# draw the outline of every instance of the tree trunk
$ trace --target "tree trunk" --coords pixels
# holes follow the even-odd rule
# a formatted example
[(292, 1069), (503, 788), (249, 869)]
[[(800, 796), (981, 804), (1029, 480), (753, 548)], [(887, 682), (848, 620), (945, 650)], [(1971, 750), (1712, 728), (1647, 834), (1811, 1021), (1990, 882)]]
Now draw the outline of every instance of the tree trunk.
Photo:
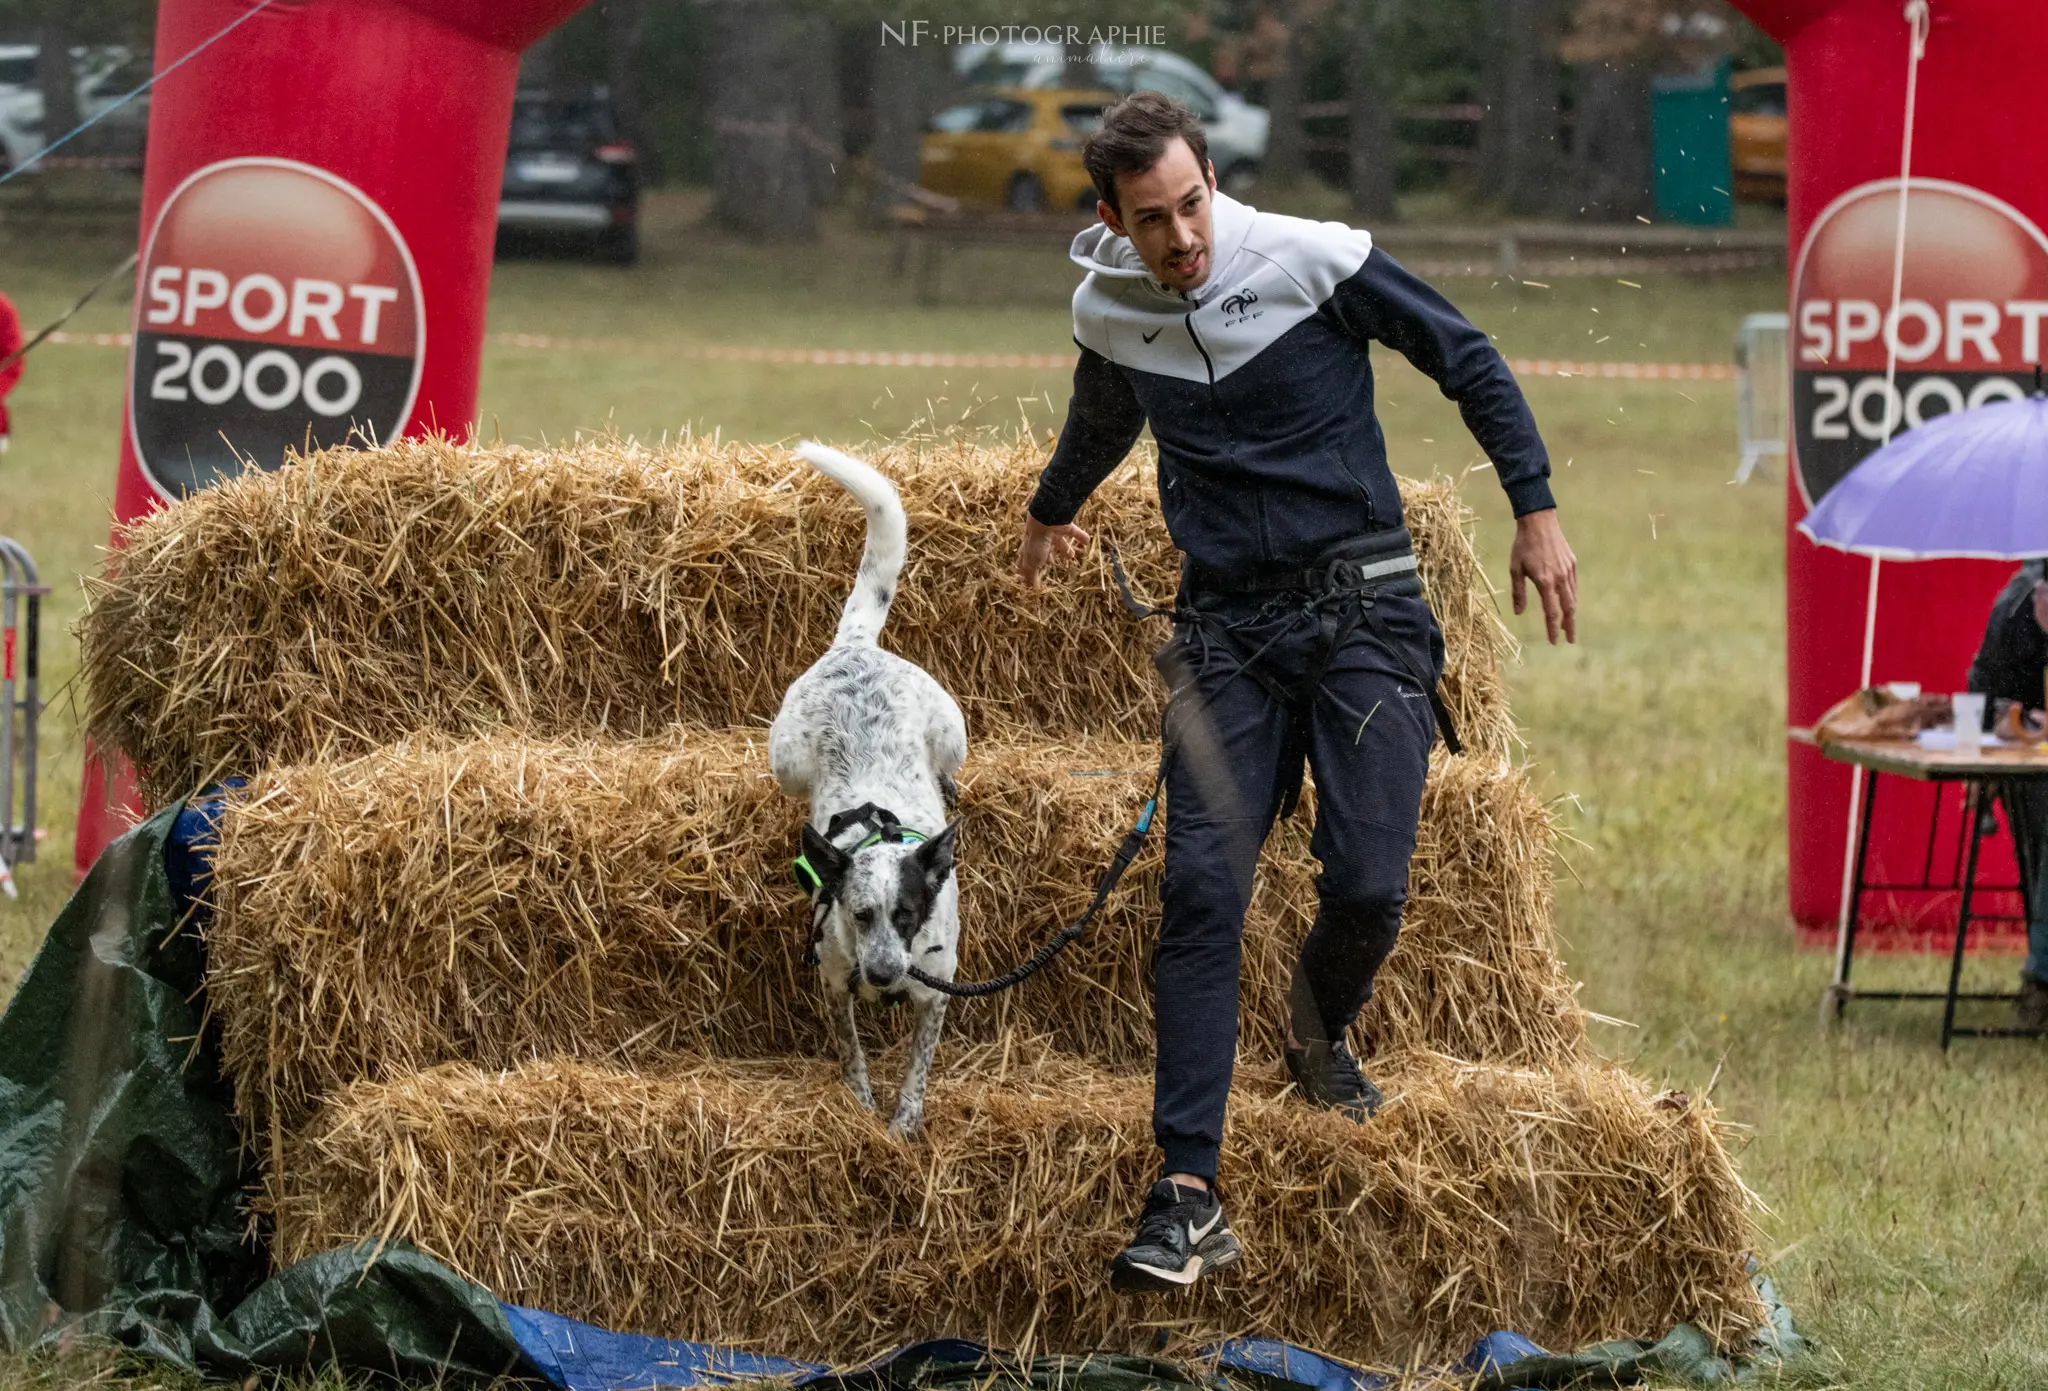
[(811, 174), (799, 136), (800, 108), (789, 77), (794, 65), (790, 31), (780, 0), (709, 0), (707, 7), (714, 67), (714, 218), (727, 229), (767, 241), (811, 240), (817, 233)]
[(559, 34), (558, 30), (543, 35), (520, 54), (517, 83), (521, 89), (533, 89), (553, 95), (559, 93), (562, 85)]
[(1378, 0), (1351, 0), (1350, 27), (1344, 67), (1345, 97), (1348, 108), (1348, 158), (1352, 213), (1362, 218), (1385, 220), (1396, 216), (1396, 152), (1392, 113), (1376, 60)]
[(644, 0), (606, 0), (602, 10), (605, 27), (607, 83), (621, 137), (635, 148), (642, 176), (651, 179), (658, 175), (648, 137), (640, 80), (640, 53), (645, 24)]
[(1570, 205), (1576, 215), (1593, 220), (1619, 221), (1650, 213), (1653, 201), (1649, 74), (1645, 68), (1590, 61), (1578, 67), (1578, 98), (1571, 163)]
[(868, 149), (871, 174), (868, 202), (868, 219), (873, 226), (886, 222), (890, 209), (907, 201), (907, 190), (918, 185), (920, 174), (920, 148), (924, 125), (936, 98), (937, 84), (930, 70), (930, 54), (940, 51), (932, 47), (884, 42), (872, 55), (872, 138)]
[(1269, 87), (1270, 128), (1263, 175), (1269, 182), (1283, 186), (1298, 180), (1305, 170), (1301, 111), (1306, 83), (1306, 23), (1303, 13), (1303, 0), (1279, 0), (1277, 15), (1285, 32), (1275, 72)]
[(1505, 0), (1505, 55), (1498, 112), (1500, 121), (1499, 190), (1508, 210), (1521, 216), (1555, 211), (1561, 168), (1559, 77), (1555, 50), (1559, 18), (1557, 0)]
[(808, 136), (802, 142), (813, 204), (823, 206), (836, 200), (845, 141), (837, 38), (830, 19), (806, 8), (800, 19), (792, 19), (794, 68), (791, 75), (797, 89), (797, 113)]
[(48, 145), (73, 130), (81, 119), (71, 55), (73, 40), (69, 25), (59, 20), (51, 20), (42, 26), (38, 37), (40, 46), (36, 74), (43, 101), (43, 113), (40, 145)]

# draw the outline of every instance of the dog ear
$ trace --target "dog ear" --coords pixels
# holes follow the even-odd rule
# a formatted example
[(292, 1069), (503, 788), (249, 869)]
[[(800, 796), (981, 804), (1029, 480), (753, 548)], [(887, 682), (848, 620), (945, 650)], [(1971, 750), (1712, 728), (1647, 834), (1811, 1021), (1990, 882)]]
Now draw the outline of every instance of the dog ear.
[(802, 828), (801, 840), (804, 855), (822, 883), (824, 892), (828, 895), (837, 889), (850, 863), (850, 857), (814, 828), (807, 821)]
[(927, 892), (936, 893), (953, 869), (959, 821), (955, 819), (939, 835), (919, 844), (914, 855), (923, 870)]

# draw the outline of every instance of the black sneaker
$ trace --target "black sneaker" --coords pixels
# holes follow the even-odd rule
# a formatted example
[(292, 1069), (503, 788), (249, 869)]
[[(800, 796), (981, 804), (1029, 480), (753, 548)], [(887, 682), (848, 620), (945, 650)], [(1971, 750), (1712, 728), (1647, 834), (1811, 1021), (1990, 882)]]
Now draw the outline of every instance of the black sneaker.
[(1285, 1056), (1288, 1072), (1305, 1100), (1320, 1108), (1337, 1110), (1361, 1123), (1376, 1113), (1384, 1099), (1379, 1089), (1362, 1075), (1357, 1061), (1343, 1044), (1313, 1041), (1304, 1046), (1287, 1048)]
[(1183, 1188), (1166, 1178), (1152, 1186), (1133, 1239), (1114, 1259), (1111, 1269), (1111, 1288), (1121, 1294), (1169, 1290), (1190, 1286), (1203, 1273), (1236, 1263), (1243, 1251), (1224, 1219), (1221, 1203), (1214, 1192)]

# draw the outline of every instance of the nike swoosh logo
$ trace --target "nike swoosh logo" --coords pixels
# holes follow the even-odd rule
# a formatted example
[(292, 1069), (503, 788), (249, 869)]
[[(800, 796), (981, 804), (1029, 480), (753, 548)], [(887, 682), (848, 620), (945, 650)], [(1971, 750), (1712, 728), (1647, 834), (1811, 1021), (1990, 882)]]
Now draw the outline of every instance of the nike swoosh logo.
[(1190, 1257), (1186, 1266), (1178, 1272), (1134, 1261), (1133, 1266), (1163, 1281), (1176, 1285), (1191, 1285), (1200, 1275), (1204, 1262), (1201, 1256), (1195, 1255)]
[(1149, 344), (1156, 338), (1163, 329), (1155, 329), (1151, 334), (1141, 334), (1144, 343)]
[(1206, 1222), (1198, 1228), (1191, 1222), (1188, 1227), (1190, 1246), (1198, 1244), (1210, 1234), (1221, 1220), (1222, 1213), (1220, 1204)]

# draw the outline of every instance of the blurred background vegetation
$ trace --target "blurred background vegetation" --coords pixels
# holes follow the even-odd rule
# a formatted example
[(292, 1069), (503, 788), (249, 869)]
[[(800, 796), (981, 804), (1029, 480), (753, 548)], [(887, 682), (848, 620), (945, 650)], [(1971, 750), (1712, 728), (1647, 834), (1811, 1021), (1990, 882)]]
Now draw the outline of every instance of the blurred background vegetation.
[[(922, 19), (930, 26), (1161, 26), (1165, 47), (1190, 59), (1273, 117), (1264, 178), (1285, 191), (1304, 183), (1348, 193), (1354, 212), (1383, 219), (1395, 214), (1395, 195), (1438, 191), (1479, 212), (1623, 221), (1649, 209), (1649, 83), (1727, 56), (1738, 70), (1778, 64), (1777, 48), (1722, 0), (1115, 0), (951, 0), (926, 12), (907, 0), (597, 0), (526, 54), (524, 82), (566, 93), (605, 88), (653, 183), (759, 188), (762, 162), (819, 165), (800, 196), (819, 206), (850, 197), (880, 216), (889, 199), (872, 195), (875, 170), (914, 174), (924, 121), (957, 97), (960, 83), (945, 42), (890, 43), (884, 28)], [(146, 57), (156, 17), (152, 0), (0, 0), (0, 45), (38, 45), (34, 63), (49, 130), (67, 130), (80, 116), (72, 55), (113, 46)], [(802, 216), (751, 217), (738, 198), (725, 220), (737, 230), (808, 238), (815, 222)], [(787, 132), (779, 139), (758, 139), (764, 125)]]

